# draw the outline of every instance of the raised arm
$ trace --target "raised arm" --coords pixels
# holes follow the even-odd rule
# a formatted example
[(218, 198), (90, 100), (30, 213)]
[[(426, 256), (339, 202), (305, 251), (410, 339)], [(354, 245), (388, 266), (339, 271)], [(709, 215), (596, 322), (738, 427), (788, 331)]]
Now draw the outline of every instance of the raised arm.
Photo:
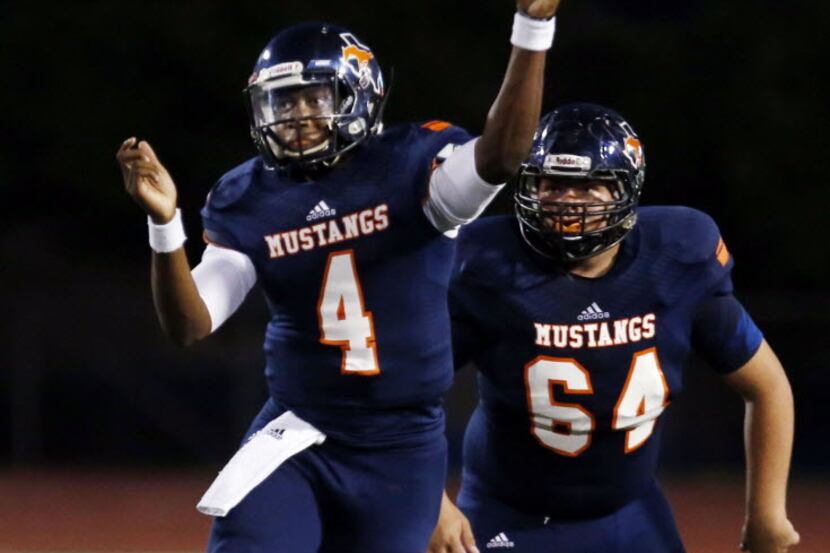
[(498, 193), (504, 183), (517, 172), (529, 152), (540, 114), (543, 91), (545, 56), (552, 43), (555, 26), (553, 18), (559, 5), (559, 0), (518, 0), (511, 41), (513, 48), (502, 87), (489, 112), (482, 136), (456, 149), (431, 176), (428, 197), (424, 205), (426, 216), (437, 229), (443, 232), (452, 230), (477, 218)]
[(544, 21), (555, 17), (560, 0), (517, 0), (518, 14), (514, 25), (513, 48), (501, 89), (489, 112), (483, 133), (476, 145), (475, 155), (478, 174), (486, 181), (493, 184), (502, 183), (516, 173), (529, 152), (534, 132), (540, 118), (546, 52), (550, 45), (542, 42), (542, 37), (553, 23)]
[(151, 283), (154, 302), (159, 320), (164, 331), (178, 345), (187, 345), (208, 335), (211, 331), (211, 319), (205, 303), (200, 296), (183, 246), (184, 236), (177, 208), (177, 189), (170, 175), (147, 142), (129, 138), (120, 147), (116, 156), (122, 171), (125, 189), (138, 205), (148, 214), (152, 246)]
[(786, 375), (777, 357), (765, 340), (753, 357), (739, 369), (725, 377), (726, 382), (741, 394), (746, 404), (745, 442), (747, 469), (746, 519), (740, 549), (754, 553), (782, 553), (799, 542), (799, 536), (788, 519), (786, 509), (786, 492), (793, 438), (794, 412), (792, 392)]

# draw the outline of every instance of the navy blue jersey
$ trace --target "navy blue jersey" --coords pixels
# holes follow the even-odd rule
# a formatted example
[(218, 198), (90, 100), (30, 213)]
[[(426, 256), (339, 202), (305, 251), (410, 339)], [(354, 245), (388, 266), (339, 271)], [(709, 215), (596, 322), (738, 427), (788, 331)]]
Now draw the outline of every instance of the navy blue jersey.
[(475, 222), (462, 230), (450, 297), (457, 365), (472, 360), (479, 367), (480, 402), (469, 424), (464, 445), (464, 485), (474, 493), (493, 496), (521, 510), (556, 517), (587, 517), (611, 512), (651, 489), (658, 456), (661, 414), (682, 388), (682, 368), (694, 347), (718, 370), (726, 373), (741, 366), (755, 353), (763, 337), (733, 296), (730, 274), (733, 263), (714, 222), (701, 212), (681, 207), (643, 207), (638, 210), (639, 222), (624, 241), (615, 264), (607, 274), (594, 280), (569, 274), (525, 246), (514, 216), (493, 217)]
[(440, 399), (453, 378), (447, 293), (455, 242), (439, 233), (427, 220), (422, 208), (435, 158), (448, 144), (463, 144), (472, 138), (463, 130), (437, 121), (423, 126), (409, 125), (390, 129), (361, 147), (313, 182), (298, 180), (283, 172), (267, 170), (260, 158), (254, 158), (224, 175), (212, 190), (202, 213), (207, 240), (242, 252), (251, 258), (272, 315), (265, 334), (266, 372), (271, 398), (331, 436), (355, 443), (386, 443), (441, 429)]

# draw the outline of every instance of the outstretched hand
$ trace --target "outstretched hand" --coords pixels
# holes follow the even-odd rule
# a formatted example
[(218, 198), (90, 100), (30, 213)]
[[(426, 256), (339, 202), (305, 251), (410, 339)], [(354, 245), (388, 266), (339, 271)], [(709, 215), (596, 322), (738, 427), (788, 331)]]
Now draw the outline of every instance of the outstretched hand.
[(116, 154), (116, 158), (121, 168), (125, 189), (128, 193), (151, 218), (157, 224), (163, 224), (168, 222), (175, 216), (177, 201), (177, 192), (176, 187), (169, 173), (159, 160), (150, 145), (145, 141), (141, 141), (136, 144), (136, 138), (132, 137), (122, 143)]
[(519, 11), (528, 15), (534, 18), (543, 19), (549, 19), (556, 15), (561, 0), (517, 0), (516, 4)]

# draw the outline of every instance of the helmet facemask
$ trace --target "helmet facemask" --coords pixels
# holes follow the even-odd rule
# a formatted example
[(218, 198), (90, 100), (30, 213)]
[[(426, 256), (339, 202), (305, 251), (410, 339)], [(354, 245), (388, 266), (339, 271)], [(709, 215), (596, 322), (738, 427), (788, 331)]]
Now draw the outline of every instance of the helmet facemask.
[[(626, 182), (624, 175), (603, 175), (595, 174), (590, 177), (546, 175), (526, 166), (517, 178), (514, 196), (515, 208), (524, 238), (538, 253), (565, 262), (579, 261), (602, 253), (620, 242), (636, 222), (635, 208), (639, 194)], [(543, 184), (545, 178), (555, 178), (567, 186), (568, 179), (582, 183), (597, 182), (605, 184), (612, 196), (612, 200), (559, 201), (544, 197)]]
[(282, 166), (294, 163), (302, 165), (319, 164), (332, 164), (346, 151), (357, 145), (369, 133), (363, 118), (355, 118), (351, 113), (354, 102), (354, 94), (332, 72), (300, 75), (251, 84), (246, 90), (252, 124), (251, 135), (271, 165)]

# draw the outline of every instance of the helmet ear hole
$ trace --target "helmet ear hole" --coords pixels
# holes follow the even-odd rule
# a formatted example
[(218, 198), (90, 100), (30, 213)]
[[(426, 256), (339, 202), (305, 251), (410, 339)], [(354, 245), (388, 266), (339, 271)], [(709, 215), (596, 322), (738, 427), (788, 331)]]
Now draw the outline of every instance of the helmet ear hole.
[[(644, 180), (645, 160), (641, 143), (632, 127), (616, 111), (594, 104), (578, 103), (564, 105), (543, 117), (536, 131), (530, 155), (523, 165), (519, 175), (514, 181), (514, 209), (525, 242), (540, 254), (561, 261), (575, 261), (588, 258), (607, 250), (622, 241), (636, 222), (636, 209)], [(590, 181), (606, 181), (610, 199), (586, 196), (579, 200), (540, 197), (540, 180), (545, 177), (563, 179), (580, 179), (590, 187)]]

